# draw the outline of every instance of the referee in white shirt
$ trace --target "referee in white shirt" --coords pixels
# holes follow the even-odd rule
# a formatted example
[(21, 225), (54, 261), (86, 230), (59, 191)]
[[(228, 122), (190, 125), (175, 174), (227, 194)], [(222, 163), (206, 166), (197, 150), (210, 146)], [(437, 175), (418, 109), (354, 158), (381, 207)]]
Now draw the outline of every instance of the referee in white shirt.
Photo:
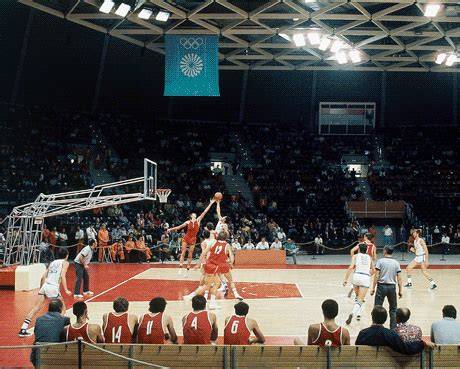
[[(94, 239), (89, 241), (89, 245), (84, 247), (78, 254), (74, 260), (76, 272), (76, 281), (74, 293), (74, 298), (83, 298), (84, 295), (90, 296), (94, 294), (89, 289), (89, 275), (87, 271), (90, 262), (93, 254), (94, 249), (97, 247), (97, 241)], [(81, 282), (83, 278), (83, 294), (82, 296), (80, 293), (81, 287)]]

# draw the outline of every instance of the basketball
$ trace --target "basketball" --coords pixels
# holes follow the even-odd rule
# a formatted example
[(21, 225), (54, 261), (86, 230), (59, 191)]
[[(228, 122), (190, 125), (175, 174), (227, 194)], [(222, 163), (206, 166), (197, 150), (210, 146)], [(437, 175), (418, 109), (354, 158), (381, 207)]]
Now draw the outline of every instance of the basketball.
[(223, 194), (220, 192), (216, 192), (214, 196), (214, 199), (217, 201), (221, 201), (223, 197)]

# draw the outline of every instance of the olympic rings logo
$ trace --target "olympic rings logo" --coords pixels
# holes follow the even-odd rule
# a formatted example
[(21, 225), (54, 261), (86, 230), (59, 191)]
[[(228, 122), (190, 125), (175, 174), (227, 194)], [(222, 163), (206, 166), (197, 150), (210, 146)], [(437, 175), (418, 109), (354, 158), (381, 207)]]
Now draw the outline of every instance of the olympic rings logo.
[(197, 49), (201, 46), (203, 45), (204, 41), (202, 38), (181, 38), (180, 40), (180, 44), (186, 49), (192, 49), (196, 50)]

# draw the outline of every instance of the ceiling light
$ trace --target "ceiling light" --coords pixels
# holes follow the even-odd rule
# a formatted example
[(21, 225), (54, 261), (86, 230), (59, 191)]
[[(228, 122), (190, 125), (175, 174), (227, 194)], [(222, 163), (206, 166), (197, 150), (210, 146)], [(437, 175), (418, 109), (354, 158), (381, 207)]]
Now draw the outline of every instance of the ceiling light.
[(166, 11), (160, 10), (157, 14), (155, 18), (158, 21), (166, 22), (169, 18), (170, 17), (170, 13)]
[(342, 51), (336, 53), (336, 58), (339, 64), (345, 64), (347, 63), (347, 59), (345, 53)]
[(427, 17), (433, 17), (437, 14), (441, 7), (441, 5), (439, 4), (427, 4), (425, 8), (424, 16)]
[(456, 54), (452, 54), (448, 56), (446, 62), (446, 66), (450, 66), (449, 67), (453, 65), (457, 60), (457, 56)]
[(299, 18), (294, 18), (291, 20), (295, 21), (299, 21)]
[(311, 45), (316, 45), (320, 44), (321, 41), (320, 34), (316, 32), (309, 32), (307, 35)]
[(115, 3), (111, 0), (104, 0), (104, 1), (99, 9), (99, 11), (107, 14), (110, 13), (115, 5)]
[(138, 14), (138, 17), (141, 19), (148, 20), (152, 16), (153, 12), (152, 10), (147, 8), (143, 8)]
[(131, 10), (131, 6), (125, 3), (121, 3), (118, 7), (116, 11), (115, 10), (115, 14), (120, 16), (122, 17), (126, 17), (130, 11)]
[(332, 40), (325, 36), (326, 37), (323, 37), (320, 43), (319, 48), (320, 50), (325, 51), (329, 46)]
[(331, 51), (335, 53), (336, 52), (337, 52), (343, 47), (343, 43), (341, 41), (337, 40), (335, 41), (334, 41), (331, 47)]
[(279, 36), (288, 41), (291, 41), (291, 39), (289, 35), (284, 33), (280, 33)]
[(349, 56), (351, 60), (353, 63), (357, 63), (361, 62), (361, 56), (359, 51), (357, 50), (353, 50), (349, 52)]
[(294, 42), (297, 47), (301, 47), (306, 45), (306, 42), (303, 34), (299, 33), (300, 34), (294, 34), (293, 36), (293, 40)]
[(444, 62), (447, 56), (447, 54), (445, 53), (442, 53), (438, 54), (435, 60), (435, 63), (440, 65), (441, 64)]

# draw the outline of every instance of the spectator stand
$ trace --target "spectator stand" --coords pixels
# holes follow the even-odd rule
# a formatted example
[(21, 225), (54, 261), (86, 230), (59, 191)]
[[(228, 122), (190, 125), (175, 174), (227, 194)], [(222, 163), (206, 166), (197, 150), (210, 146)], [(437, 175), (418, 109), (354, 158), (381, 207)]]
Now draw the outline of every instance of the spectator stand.
[[(460, 165), (458, 147), (459, 143), (458, 128), (450, 127), (393, 127), (385, 132), (385, 155), (390, 165), (384, 170), (377, 171), (371, 168), (370, 183), (374, 199), (395, 201), (403, 200), (413, 205), (411, 211), (415, 213), (420, 221), (412, 224), (427, 225), (431, 228), (445, 226), (458, 223), (458, 211), (460, 204), (460, 174)], [(407, 137), (415, 138), (408, 141)]]

